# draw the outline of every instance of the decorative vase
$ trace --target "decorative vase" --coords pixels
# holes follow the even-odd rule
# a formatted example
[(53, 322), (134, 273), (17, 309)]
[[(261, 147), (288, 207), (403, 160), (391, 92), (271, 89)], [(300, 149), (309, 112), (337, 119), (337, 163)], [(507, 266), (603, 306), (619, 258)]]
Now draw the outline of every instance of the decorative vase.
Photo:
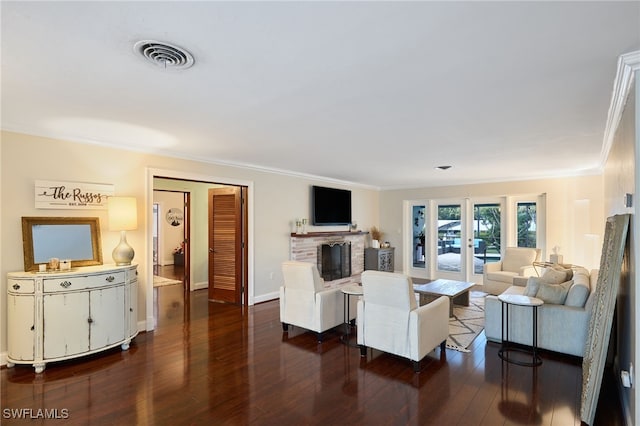
[(372, 248), (380, 248), (380, 242), (377, 240), (373, 239), (372, 242)]

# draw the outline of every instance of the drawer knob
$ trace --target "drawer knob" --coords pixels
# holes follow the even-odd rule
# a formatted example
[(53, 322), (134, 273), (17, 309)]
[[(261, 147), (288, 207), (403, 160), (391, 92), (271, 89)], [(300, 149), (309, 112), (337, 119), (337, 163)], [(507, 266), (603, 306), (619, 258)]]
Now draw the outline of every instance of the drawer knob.
[(91, 317), (88, 318), (88, 323), (93, 323), (93, 321)]
[(15, 284), (11, 287), (15, 290), (16, 290), (20, 289), (20, 285), (19, 284)]
[(115, 280), (114, 276), (113, 276), (109, 275), (111, 276), (106, 277), (106, 281), (110, 283), (114, 281)]
[(60, 286), (64, 288), (69, 288), (72, 284), (72, 283), (68, 281), (64, 281), (60, 283)]

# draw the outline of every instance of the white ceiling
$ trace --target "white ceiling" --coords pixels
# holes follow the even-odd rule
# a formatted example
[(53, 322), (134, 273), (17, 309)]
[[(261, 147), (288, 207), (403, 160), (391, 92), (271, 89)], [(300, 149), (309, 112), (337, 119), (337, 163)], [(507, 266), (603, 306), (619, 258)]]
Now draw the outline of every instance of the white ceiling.
[[(382, 188), (434, 186), (595, 173), (603, 163), (603, 138), (619, 54), (640, 49), (640, 2), (144, 2), (1, 2), (2, 129), (83, 142), (98, 143), (188, 158), (291, 172)], [(195, 66), (185, 71), (163, 70), (135, 56), (132, 45), (141, 39), (154, 39), (182, 46), (195, 55)], [(434, 170), (438, 165), (453, 165), (447, 173)]]

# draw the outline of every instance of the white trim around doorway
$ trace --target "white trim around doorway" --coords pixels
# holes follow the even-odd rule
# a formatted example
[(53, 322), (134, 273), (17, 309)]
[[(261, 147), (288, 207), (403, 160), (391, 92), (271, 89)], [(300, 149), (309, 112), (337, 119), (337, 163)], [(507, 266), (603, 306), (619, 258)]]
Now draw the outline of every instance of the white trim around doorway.
[[(151, 168), (146, 168), (146, 193), (145, 212), (147, 225), (146, 252), (146, 277), (153, 277), (153, 255), (152, 251), (153, 241), (153, 191), (154, 187), (153, 178), (159, 177), (182, 180), (188, 180), (248, 187), (247, 195), (248, 199), (247, 219), (248, 225), (247, 240), (248, 244), (247, 259), (248, 274), (247, 279), (248, 305), (255, 304), (254, 291), (254, 208), (253, 196), (254, 182), (225, 177), (205, 175), (175, 170)], [(154, 330), (153, 305), (153, 279), (148, 279), (145, 288), (146, 312), (146, 331)], [(193, 282), (193, 271), (191, 271), (190, 282)]]

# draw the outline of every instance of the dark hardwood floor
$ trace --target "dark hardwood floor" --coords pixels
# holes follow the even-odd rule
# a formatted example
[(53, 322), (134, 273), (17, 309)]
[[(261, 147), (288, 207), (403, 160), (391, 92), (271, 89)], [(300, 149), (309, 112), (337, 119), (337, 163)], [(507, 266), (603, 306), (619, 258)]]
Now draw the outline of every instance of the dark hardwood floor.
[[(185, 308), (181, 290), (171, 293), (171, 286), (156, 288), (159, 314), (156, 331), (139, 334), (128, 351), (113, 350), (76, 360), (49, 364), (43, 374), (37, 375), (29, 365), (1, 369), (1, 424), (146, 425), (301, 425), (312, 424), (335, 425), (349, 424), (386, 425), (579, 425), (581, 368), (579, 359), (544, 353), (544, 363), (536, 369), (502, 363), (498, 355), (498, 345), (486, 343), (483, 333), (475, 340), (470, 353), (436, 350), (427, 357), (419, 374), (414, 374), (409, 361), (372, 350), (366, 358), (361, 358), (358, 349), (342, 344), (339, 329), (328, 332), (323, 343), (317, 344), (314, 334), (295, 327), (283, 334), (279, 320), (279, 304), (273, 301), (247, 308), (208, 302), (206, 290), (193, 291)], [(623, 425), (622, 417), (611, 375), (606, 374), (595, 424), (599, 426)], [(53, 420), (11, 418), (17, 413), (37, 417), (46, 413), (69, 418)]]

